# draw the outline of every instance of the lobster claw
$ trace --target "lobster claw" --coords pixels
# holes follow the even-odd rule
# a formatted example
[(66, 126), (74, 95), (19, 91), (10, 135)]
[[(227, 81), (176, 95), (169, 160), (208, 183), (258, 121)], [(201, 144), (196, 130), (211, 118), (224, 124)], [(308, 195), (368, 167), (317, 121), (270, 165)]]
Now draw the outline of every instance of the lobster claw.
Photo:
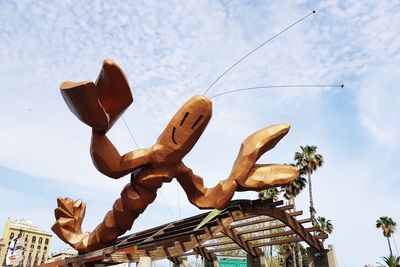
[(68, 81), (61, 84), (60, 89), (63, 97), (67, 105), (71, 111), (77, 118), (97, 131), (107, 132), (113, 125), (133, 101), (133, 99), (129, 85), (125, 75), (118, 65), (110, 60), (105, 60), (101, 71), (95, 83), (89, 81), (77, 83)]
[(254, 163), (266, 152), (274, 148), (277, 143), (287, 134), (291, 126), (287, 124), (279, 124), (264, 128), (254, 133), (244, 140), (229, 177), (237, 182), (237, 191), (258, 190), (262, 190), (267, 188), (286, 184), (298, 177), (298, 169), (288, 165), (274, 164), (258, 165)]
[(290, 165), (274, 164), (265, 164), (261, 165), (255, 164), (255, 166), (251, 168), (248, 177), (243, 181), (239, 181), (238, 184), (237, 191), (258, 191), (273, 187), (286, 185), (299, 176), (298, 170)]

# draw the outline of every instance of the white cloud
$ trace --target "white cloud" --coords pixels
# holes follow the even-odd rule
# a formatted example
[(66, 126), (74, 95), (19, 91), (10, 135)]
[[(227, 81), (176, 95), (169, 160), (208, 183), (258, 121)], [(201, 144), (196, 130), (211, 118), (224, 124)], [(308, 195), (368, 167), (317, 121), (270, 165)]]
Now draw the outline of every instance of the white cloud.
[[(44, 5), (33, 5), (21, 4), (13, 11), (28, 22), (28, 26), (11, 30), (2, 43), (2, 55), (11, 65), (2, 67), (2, 76), (6, 78), (18, 73), (22, 78), (17, 81), (6, 80), (7, 90), (16, 93), (4, 95), (7, 102), (16, 104), (8, 108), (7, 128), (2, 134), (8, 153), (3, 156), (2, 161), (4, 165), (22, 170), (32, 174), (88, 186), (105, 186), (94, 181), (101, 179), (91, 165), (88, 155), (89, 129), (76, 120), (66, 109), (56, 88), (64, 80), (94, 80), (100, 68), (102, 58), (109, 57), (114, 59), (122, 66), (129, 78), (135, 97), (135, 102), (125, 116), (141, 145), (151, 145), (173, 113), (193, 94), (201, 93), (224, 68), (275, 32), (265, 27), (264, 32), (248, 31), (249, 27), (240, 23), (246, 19), (236, 19), (242, 11), (235, 5), (224, 7), (218, 3), (195, 5), (187, 3), (150, 6), (146, 4), (131, 5), (122, 2), (116, 5), (101, 4), (77, 5), (72, 3)], [(302, 69), (311, 68), (314, 64), (312, 58), (304, 58), (307, 53), (307, 46), (300, 45), (293, 51), (284, 41), (279, 41), (245, 62), (210, 90), (210, 95), (234, 88), (241, 84), (245, 86), (272, 83), (281, 77), (278, 81), (287, 82), (292, 79), (298, 81), (318, 81), (322, 74), (316, 69), (307, 71), (310, 77), (303, 77)], [(242, 123), (229, 125), (233, 133), (243, 131), (242, 137), (251, 133), (242, 126), (253, 118), (257, 108), (247, 108), (255, 99), (251, 96), (240, 95), (237, 106), (232, 106), (232, 97), (227, 102), (222, 98), (215, 104), (215, 113), (230, 117), (242, 117)], [(300, 105), (298, 99), (307, 90), (298, 90), (290, 92), (275, 93), (274, 99), (263, 97), (259, 106), (267, 106), (274, 111), (288, 97)], [(109, 134), (123, 152), (133, 147), (124, 127), (120, 124)], [(265, 17), (257, 13), (256, 20), (263, 26), (277, 20), (280, 24), (277, 29), (289, 24), (289, 20), (280, 23), (277, 17)], [(298, 29), (294, 30), (289, 40), (297, 44), (307, 42)], [(226, 129), (228, 121), (222, 117), (220, 121), (213, 124), (216, 131)], [(41, 161), (31, 161), (41, 150)], [(287, 12), (295, 11), (294, 7), (286, 6)], [(5, 17), (1, 24), (9, 24)], [(234, 139), (238, 146), (242, 139)], [(266, 125), (253, 126), (254, 130)], [(296, 11), (296, 17), (300, 17), (301, 12)], [(304, 65), (300, 70), (296, 65)]]
[(358, 97), (358, 102), (361, 120), (363, 124), (370, 132), (376, 141), (381, 145), (394, 149), (399, 148), (400, 132), (399, 124), (400, 126), (400, 108), (399, 104), (400, 98), (400, 92), (398, 87), (400, 80), (400, 71), (398, 68), (398, 64), (389, 64), (387, 65), (378, 67), (367, 74), (361, 85)]
[[(128, 180), (114, 181), (99, 174), (92, 165), (89, 154), (90, 129), (79, 121), (69, 112), (57, 89), (63, 80), (95, 80), (104, 58), (110, 58), (116, 61), (126, 73), (133, 90), (135, 101), (124, 115), (140, 146), (150, 146), (177, 109), (192, 95), (201, 94), (218, 75), (242, 56), (294, 21), (312, 10), (300, 0), (297, 5), (289, 2), (254, 3), (250, 4), (209, 2), (171, 1), (158, 3), (146, 1), (133, 3), (120, 1), (115, 3), (97, 2), (78, 3), (74, 2), (33, 3), (19, 1), (17, 5), (9, 2), (0, 2), (0, 55), (4, 64), (0, 64), (0, 78), (3, 84), (0, 89), (2, 128), (0, 132), (0, 164), (24, 172), (75, 186), (116, 193)], [(214, 116), (202, 138), (185, 160), (211, 186), (229, 173), (241, 141), (252, 132), (273, 123), (289, 122), (293, 124), (291, 132), (276, 149), (263, 158), (263, 162), (289, 162), (298, 144), (314, 143), (329, 158), (325, 174), (331, 183), (328, 188), (316, 185), (317, 197), (322, 209), (330, 213), (338, 225), (334, 240), (338, 251), (342, 253), (340, 260), (354, 266), (363, 264), (361, 257), (355, 260), (344, 250), (347, 234), (342, 212), (328, 205), (346, 183), (358, 188), (358, 193), (349, 200), (361, 205), (363, 193), (370, 194), (373, 188), (369, 183), (368, 173), (396, 177), (396, 161), (390, 153), (378, 160), (363, 155), (383, 154), (381, 149), (399, 146), (398, 91), (399, 36), (397, 27), (400, 23), (399, 8), (397, 1), (320, 1), (317, 6), (317, 13), (255, 53), (219, 81), (209, 92), (208, 96), (233, 89), (258, 85), (320, 83), (346, 83), (346, 90), (355, 96), (350, 100), (357, 104), (359, 114), (346, 114), (341, 110), (324, 110), (322, 104), (331, 91), (318, 89), (268, 90), (234, 94), (214, 99)], [(376, 147), (354, 134), (360, 143), (350, 148), (339, 147), (332, 129), (339, 131), (344, 126), (338, 124), (328, 128), (321, 112), (337, 113), (342, 116), (360, 118), (362, 124), (384, 148)], [(123, 123), (118, 122), (110, 132), (110, 138), (122, 153), (133, 149), (134, 145)], [(383, 205), (384, 201), (396, 202), (396, 198), (389, 194), (386, 199), (377, 199), (371, 195), (365, 202), (375, 206)], [(340, 154), (344, 150), (354, 150), (358, 157), (353, 167)], [(176, 195), (175, 183), (163, 187), (166, 196)], [(186, 203), (182, 192), (180, 197), (185, 206), (181, 209), (188, 214), (196, 211)], [(175, 212), (179, 204), (177, 199), (167, 199)], [(347, 131), (352, 132), (360, 131), (357, 120)], [(365, 239), (361, 235), (357, 238), (367, 247)], [(377, 248), (371, 246), (364, 248), (366, 252)], [(352, 189), (346, 188), (345, 192), (351, 194)], [(372, 220), (371, 213), (364, 220)], [(339, 203), (347, 202), (340, 198)]]

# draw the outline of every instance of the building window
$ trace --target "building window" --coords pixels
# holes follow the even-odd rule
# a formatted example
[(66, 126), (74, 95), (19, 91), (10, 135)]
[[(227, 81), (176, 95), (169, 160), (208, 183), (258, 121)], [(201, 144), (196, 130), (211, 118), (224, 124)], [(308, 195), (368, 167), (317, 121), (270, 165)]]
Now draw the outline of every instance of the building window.
[(42, 244), (43, 239), (41, 238), (43, 237), (40, 237), (38, 243), (41, 244)]
[(32, 243), (35, 243), (36, 241), (36, 237), (34, 235), (32, 238)]
[(34, 247), (34, 245), (31, 245), (30, 248), (33, 249)]
[(10, 240), (12, 240), (14, 236), (14, 235), (13, 231), (10, 235)]
[(41, 248), (40, 244), (37, 248), (39, 251)]
[(47, 250), (47, 246), (45, 246), (44, 248), (45, 252)]
[(49, 241), (49, 239), (47, 237), (45, 240), (45, 244), (48, 245)]

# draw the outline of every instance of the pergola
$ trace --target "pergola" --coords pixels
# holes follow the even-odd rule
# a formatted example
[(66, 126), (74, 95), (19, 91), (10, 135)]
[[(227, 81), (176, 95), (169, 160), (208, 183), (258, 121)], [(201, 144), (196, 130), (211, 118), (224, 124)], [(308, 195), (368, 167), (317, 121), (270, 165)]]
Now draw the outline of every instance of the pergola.
[[(127, 262), (139, 262), (140, 257), (149, 257), (153, 260), (169, 259), (176, 265), (182, 264), (182, 256), (199, 255), (203, 257), (207, 266), (218, 266), (217, 256), (222, 252), (236, 250), (243, 250), (247, 255), (249, 266), (263, 266), (264, 260), (264, 254), (261, 247), (305, 241), (315, 252), (324, 252), (324, 247), (320, 240), (328, 238), (327, 234), (321, 233), (318, 226), (311, 226), (311, 218), (296, 219), (304, 213), (300, 211), (293, 211), (293, 205), (284, 205), (283, 201), (259, 200), (235, 200), (227, 208), (221, 211), (204, 213), (184, 219), (176, 221), (119, 238), (114, 246), (81, 255), (58, 262), (46, 264), (46, 266), (87, 265), (98, 263), (109, 265)], [(212, 213), (216, 215), (210, 217)]]

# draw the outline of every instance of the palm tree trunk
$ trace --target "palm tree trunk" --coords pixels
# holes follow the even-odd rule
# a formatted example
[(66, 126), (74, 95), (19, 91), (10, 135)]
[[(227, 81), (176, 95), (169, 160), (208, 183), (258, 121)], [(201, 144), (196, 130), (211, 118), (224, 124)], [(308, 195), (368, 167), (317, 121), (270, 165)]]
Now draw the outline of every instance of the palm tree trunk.
[(299, 264), (298, 265), (299, 267), (303, 267), (302, 257), (301, 248), (300, 250), (300, 245), (301, 244), (297, 243), (297, 251), (298, 257), (297, 255), (298, 261)]
[(270, 258), (272, 261), (273, 253), (273, 249), (272, 251), (273, 247), (271, 244), (270, 249)]
[(296, 211), (295, 198), (293, 198), (292, 201), (293, 207), (293, 211)]
[(296, 253), (295, 246), (294, 244), (292, 247), (291, 245), (292, 255), (293, 267), (297, 267)]
[(392, 241), (394, 242), (396, 253), (398, 255), (400, 255), (398, 251), (396, 241), (394, 235), (390, 236), (392, 237)]
[(389, 247), (390, 252), (390, 256), (393, 256), (392, 250), (389, 238), (388, 236), (387, 239)]
[[(302, 256), (299, 243), (297, 243), (296, 245), (298, 264), (299, 262), (298, 266), (301, 267), (303, 266), (302, 261)], [(296, 211), (295, 197), (294, 199), (293, 197), (292, 202), (293, 206), (293, 210)]]
[[(273, 247), (271, 244), (270, 249), (270, 258), (272, 262), (273, 252)], [(272, 220), (270, 223), (269, 221), (269, 225), (272, 226), (273, 224)]]
[(309, 191), (310, 205), (309, 210), (310, 208), (310, 215), (313, 225), (315, 222), (315, 212), (313, 198), (312, 193), (312, 189), (311, 174), (308, 170), (307, 172), (309, 187)]

